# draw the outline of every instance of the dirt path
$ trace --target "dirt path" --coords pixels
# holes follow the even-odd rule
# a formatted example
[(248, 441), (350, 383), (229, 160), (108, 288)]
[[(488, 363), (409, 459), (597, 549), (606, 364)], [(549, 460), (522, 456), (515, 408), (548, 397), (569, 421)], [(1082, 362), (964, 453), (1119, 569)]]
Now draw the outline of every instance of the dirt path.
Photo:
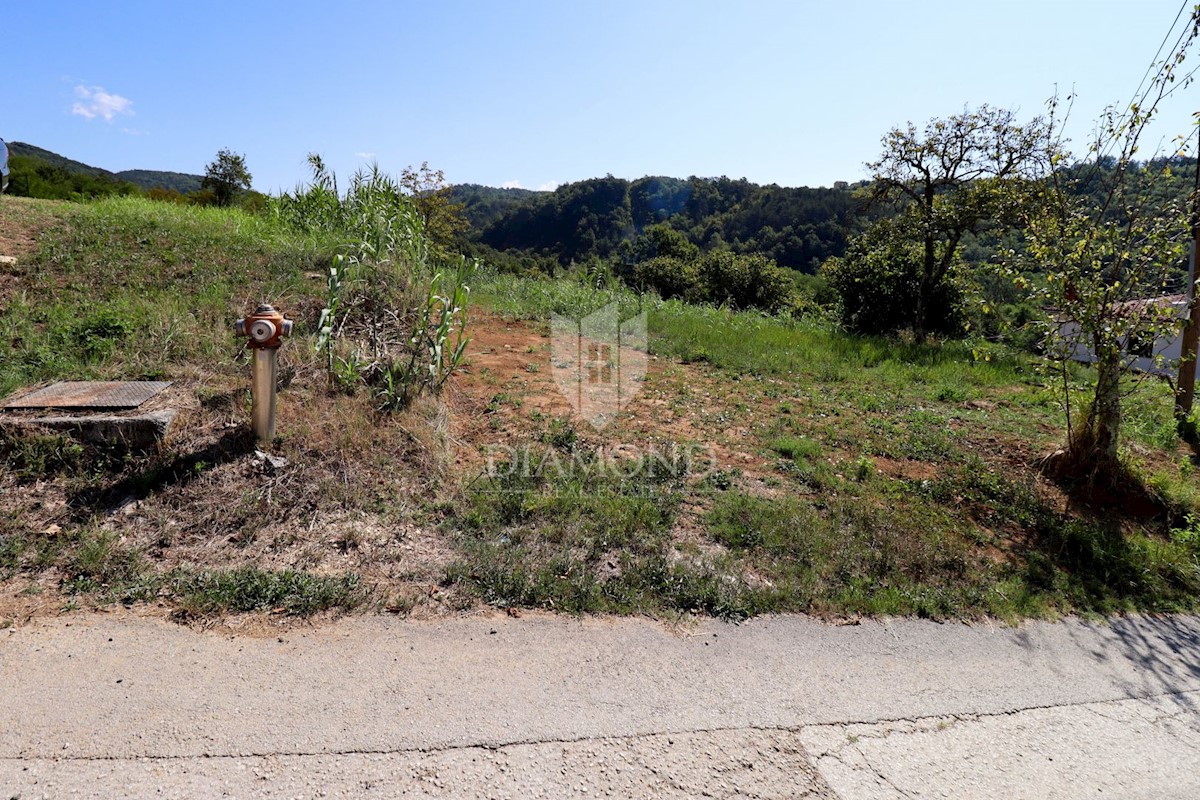
[(1029, 624), (1018, 629), (898, 620), (836, 627), (802, 617), (761, 618), (740, 626), (710, 622), (679, 630), (642, 620), (477, 617), (422, 624), (375, 616), (271, 637), (233, 637), (145, 619), (94, 615), (41, 622), (0, 634), (0, 785), (9, 797), (75, 796), (422, 797), (990, 797), (1198, 796), (1200, 782), (1200, 619), (1188, 617)]
[[(610, 425), (597, 432), (575, 414), (554, 380), (549, 332), (542, 326), (486, 313), (476, 320), (466, 368), (450, 383), (451, 434), (457, 445), (455, 459), (459, 469), (469, 470), (481, 464), (489, 447), (533, 441), (552, 419), (568, 423), (581, 440), (593, 445), (672, 443), (699, 443), (711, 448), (720, 469), (741, 471), (752, 484), (773, 473), (773, 460), (763, 453), (750, 435), (751, 429), (769, 419), (769, 410), (743, 403), (750, 391), (733, 394), (739, 387), (730, 385), (730, 379), (701, 368), (650, 356), (641, 389)], [(746, 377), (734, 382), (742, 388), (761, 379)]]

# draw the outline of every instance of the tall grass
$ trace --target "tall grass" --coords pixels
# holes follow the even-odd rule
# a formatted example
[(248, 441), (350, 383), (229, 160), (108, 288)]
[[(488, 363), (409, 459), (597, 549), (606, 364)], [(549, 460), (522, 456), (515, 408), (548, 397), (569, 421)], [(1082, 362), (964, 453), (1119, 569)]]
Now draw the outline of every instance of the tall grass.
[(423, 391), (439, 391), (463, 359), (467, 342), (467, 305), (475, 264), (460, 257), (453, 265), (432, 264), (424, 218), (396, 180), (375, 166), (354, 173), (344, 195), (339, 195), (336, 177), (315, 153), (309, 157), (314, 176), (310, 185), (270, 200), (270, 217), (297, 230), (324, 232), (343, 241), (328, 270), (325, 303), (319, 319), (315, 350), (324, 357), (330, 383), (350, 392), (362, 382), (378, 396), (380, 409), (403, 409)]
[(553, 313), (579, 317), (617, 301), (624, 317), (643, 309), (649, 310), (650, 351), (687, 362), (702, 362), (743, 373), (770, 375), (805, 375), (844, 380), (863, 370), (882, 369), (904, 371), (907, 365), (922, 373), (934, 370), (940, 380), (951, 384), (986, 385), (1012, 381), (1029, 360), (992, 346), (982, 358), (973, 342), (951, 341), (938, 345), (907, 343), (893, 338), (856, 336), (843, 332), (827, 321), (686, 303), (678, 300), (664, 301), (652, 294), (641, 295), (622, 285), (597, 287), (581, 280), (528, 278), (509, 274), (482, 273), (475, 292), (480, 302), (503, 314), (523, 319), (545, 319)]

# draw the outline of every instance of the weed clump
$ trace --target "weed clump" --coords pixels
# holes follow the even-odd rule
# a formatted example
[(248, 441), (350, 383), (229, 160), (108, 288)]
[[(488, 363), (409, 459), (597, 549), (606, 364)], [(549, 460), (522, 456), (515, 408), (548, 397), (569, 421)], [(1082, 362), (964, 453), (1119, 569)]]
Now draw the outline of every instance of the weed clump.
[(82, 444), (66, 435), (23, 430), (12, 426), (0, 426), (0, 462), (20, 480), (25, 481), (49, 478), (62, 473), (74, 474), (85, 469), (87, 452)]
[(316, 575), (308, 572), (291, 570), (271, 571), (247, 566), (228, 570), (180, 571), (168, 577), (167, 585), (184, 613), (191, 616), (203, 616), (221, 612), (279, 611), (292, 615), (306, 616), (332, 609), (352, 610), (365, 602), (366, 592), (358, 575)]
[(310, 187), (272, 199), (270, 206), (273, 217), (294, 228), (322, 230), (343, 240), (327, 272), (325, 304), (320, 313), (313, 349), (325, 359), (329, 387), (352, 393), (359, 384), (369, 386), (381, 410), (393, 411), (405, 408), (422, 392), (439, 392), (463, 360), (467, 344), (467, 305), (476, 263), (460, 257), (455, 263), (432, 264), (424, 219), (413, 201), (396, 181), (375, 167), (355, 173), (344, 197), (338, 194), (336, 178), (315, 153), (309, 159), (314, 175)]

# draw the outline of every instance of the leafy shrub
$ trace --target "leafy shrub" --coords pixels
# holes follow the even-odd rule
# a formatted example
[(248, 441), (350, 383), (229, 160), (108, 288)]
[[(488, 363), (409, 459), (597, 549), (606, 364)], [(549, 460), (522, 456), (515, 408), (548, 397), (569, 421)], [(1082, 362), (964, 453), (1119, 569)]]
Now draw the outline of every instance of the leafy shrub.
[(797, 301), (817, 309), (834, 309), (838, 307), (839, 299), (838, 294), (823, 275), (812, 275), (796, 272), (794, 277), (796, 288)]
[[(864, 334), (888, 334), (911, 328), (918, 289), (918, 278), (913, 262), (882, 258), (852, 259), (832, 258), (822, 266), (822, 273), (840, 296), (841, 322), (847, 329)], [(955, 283), (947, 283), (936, 292), (927, 330), (932, 333), (955, 334), (962, 332), (961, 312), (962, 292)]]
[(639, 287), (656, 291), (664, 299), (682, 299), (686, 301), (696, 301), (705, 299), (705, 293), (701, 285), (699, 267), (696, 261), (687, 262), (673, 256), (659, 256), (638, 263), (634, 269), (634, 280)]
[(794, 292), (794, 285), (789, 273), (776, 265), (774, 261), (760, 255), (737, 255), (722, 250), (706, 254), (699, 262), (699, 270), (707, 300), (715, 304), (727, 304), (738, 309), (755, 308), (771, 312), (781, 311), (790, 303)]
[(711, 252), (697, 260), (687, 260), (674, 256), (658, 256), (638, 263), (634, 269), (634, 281), (639, 287), (654, 290), (665, 299), (680, 299), (692, 303), (705, 302), (715, 305), (727, 305), (737, 309), (758, 309), (775, 313), (789, 307), (795, 298), (795, 285), (789, 272), (779, 267), (772, 261), (760, 255), (739, 255), (726, 251)]
[(158, 202), (168, 202), (178, 204), (184, 204), (188, 202), (187, 197), (177, 189), (160, 187), (152, 187), (147, 192), (148, 199)]
[[(889, 225), (880, 223), (853, 242), (843, 258), (831, 258), (821, 267), (821, 273), (840, 298), (842, 324), (851, 331), (868, 334), (890, 334), (913, 327), (920, 294), (920, 272), (921, 254), (914, 243), (901, 237)], [(962, 332), (964, 320), (964, 299), (960, 279), (953, 273), (933, 290), (926, 311), (925, 329), (928, 333), (957, 334)]]

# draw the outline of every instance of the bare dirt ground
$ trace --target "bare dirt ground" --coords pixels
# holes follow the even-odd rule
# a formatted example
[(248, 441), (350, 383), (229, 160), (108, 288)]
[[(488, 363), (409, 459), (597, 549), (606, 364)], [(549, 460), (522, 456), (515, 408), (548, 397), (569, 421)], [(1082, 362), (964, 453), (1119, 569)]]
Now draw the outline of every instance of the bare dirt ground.
[[(572, 413), (571, 405), (554, 382), (549, 332), (542, 326), (487, 313), (477, 316), (466, 368), (451, 381), (449, 399), (455, 463), (463, 470), (478, 468), (485, 460), (487, 448), (535, 440), (551, 419), (570, 425), (580, 440), (592, 445), (630, 444), (640, 446), (669, 443), (694, 443), (711, 450), (720, 469), (739, 469), (754, 482), (772, 473), (773, 462), (750, 437), (752, 428), (770, 418), (769, 402), (761, 402), (757, 408), (735, 408), (729, 376), (719, 376), (706, 369), (649, 356), (647, 371), (639, 391), (611, 424), (598, 431)], [(745, 383), (762, 383), (763, 379), (743, 378)]]

